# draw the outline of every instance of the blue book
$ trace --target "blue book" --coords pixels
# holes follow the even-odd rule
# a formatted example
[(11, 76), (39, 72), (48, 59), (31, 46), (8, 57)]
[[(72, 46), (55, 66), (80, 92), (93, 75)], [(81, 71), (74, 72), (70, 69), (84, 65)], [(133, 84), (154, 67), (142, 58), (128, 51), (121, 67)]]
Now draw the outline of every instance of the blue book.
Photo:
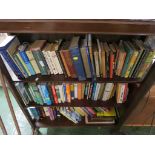
[(30, 115), (32, 118), (33, 119), (39, 120), (40, 119), (40, 115), (37, 109), (33, 107), (30, 107), (29, 109), (28, 107), (28, 111)]
[(21, 57), (26, 65), (31, 74), (31, 75), (35, 75), (35, 72), (33, 68), (27, 55), (26, 54), (25, 49), (26, 51), (27, 45), (28, 44), (24, 44), (20, 46), (19, 49), (19, 53)]
[(66, 102), (67, 102), (67, 98), (66, 91), (66, 84), (63, 84), (64, 93), (65, 101)]
[(48, 105), (51, 105), (52, 103), (51, 99), (50, 98), (50, 97), (47, 86), (46, 84), (41, 84), (40, 86), (43, 97), (44, 102)]
[(95, 96), (96, 90), (97, 83), (94, 83), (93, 86), (92, 99), (93, 101)]
[(85, 74), (84, 67), (81, 55), (80, 49), (78, 43), (79, 45), (79, 41), (80, 37), (73, 37), (70, 45), (70, 50), (71, 56), (76, 72), (77, 75), (79, 80), (86, 80), (86, 76)]
[(0, 45), (0, 53), (8, 64), (13, 71), (17, 76), (17, 77), (22, 78), (24, 78), (24, 76), (18, 67), (13, 59), (12, 60), (11, 53), (8, 53), (12, 51), (10, 50), (9, 49), (9, 48), (18, 42), (20, 41), (16, 38), (18, 37), (12, 36), (7, 36), (7, 38), (3, 39), (5, 40), (1, 42)]

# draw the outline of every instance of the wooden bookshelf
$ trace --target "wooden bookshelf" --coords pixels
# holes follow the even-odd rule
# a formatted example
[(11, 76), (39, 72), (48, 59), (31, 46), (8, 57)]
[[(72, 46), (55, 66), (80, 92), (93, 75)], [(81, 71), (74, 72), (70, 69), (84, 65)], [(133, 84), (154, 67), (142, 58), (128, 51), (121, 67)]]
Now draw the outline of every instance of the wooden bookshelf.
[(16, 82), (21, 82), (28, 83), (39, 82), (37, 83), (46, 82), (61, 83), (66, 82), (64, 83), (69, 83), (74, 82), (72, 83), (79, 82), (85, 82), (83, 83), (91, 82), (106, 83), (110, 82), (117, 83), (138, 83), (142, 82), (142, 79), (136, 78), (125, 78), (116, 76), (113, 78), (98, 78), (94, 81), (90, 78), (91, 79), (87, 79), (83, 81), (78, 81), (78, 79), (76, 78), (70, 78), (66, 77), (63, 75), (42, 75), (44, 76), (38, 75), (34, 75), (36, 76), (31, 76), (27, 78), (20, 81), (13, 81)]
[(115, 124), (85, 124), (85, 121), (83, 117), (83, 119), (80, 123), (76, 124), (74, 123), (62, 116), (61, 118), (57, 118), (57, 119), (53, 121), (49, 120), (51, 119), (47, 117), (45, 118), (40, 119), (42, 120), (35, 121), (35, 125), (37, 128), (41, 128), (54, 127), (80, 127), (84, 126), (82, 127), (87, 126), (112, 126), (110, 127), (117, 125)]
[(25, 106), (28, 107), (111, 107), (115, 105), (116, 103), (115, 98), (113, 98), (107, 101), (95, 101), (88, 99), (90, 100), (85, 99), (81, 100), (75, 99), (70, 102), (72, 103), (66, 103), (68, 102), (62, 103), (61, 103), (49, 105), (43, 104), (45, 105), (40, 105), (34, 102), (30, 103), (27, 105)]
[[(155, 21), (151, 20), (0, 20), (0, 32), (10, 33), (18, 36), (21, 41), (27, 41), (31, 42), (37, 39), (46, 39), (50, 41), (57, 38), (61, 36), (77, 34), (82, 34), (91, 33), (96, 36), (103, 35), (102, 39), (105, 39), (107, 35), (112, 41), (116, 39), (120, 40), (125, 37), (126, 39), (130, 39), (133, 37), (140, 37), (143, 39), (148, 35), (155, 35)], [(74, 100), (70, 103), (55, 105), (49, 107), (58, 106), (86, 106), (92, 107), (97, 106), (111, 106), (115, 105), (120, 112), (120, 117), (117, 125), (109, 125), (114, 127), (113, 129), (118, 131), (124, 123), (128, 118), (133, 110), (138, 106), (139, 102), (151, 87), (154, 83), (155, 71), (155, 62), (144, 79), (123, 78), (119, 77), (114, 77), (113, 79), (107, 78), (97, 78), (96, 82), (107, 83), (105, 82), (124, 83), (139, 84), (139, 87), (134, 89), (134, 87), (130, 89), (129, 94), (127, 101), (124, 105), (117, 105), (114, 98), (106, 102), (96, 101), (90, 101), (82, 100), (80, 101)], [(32, 120), (22, 99), (15, 87), (14, 83), (20, 81), (12, 81), (12, 80), (3, 62), (0, 57), (0, 68), (5, 76), (7, 83), (9, 87), (16, 99), (19, 105), (29, 122), (31, 126), (34, 130), (41, 127), (61, 127), (70, 126), (74, 127), (87, 126), (84, 121), (84, 119), (80, 124), (75, 124), (64, 118), (57, 119), (54, 121), (52, 121), (48, 118), (43, 118), (36, 122)], [(53, 76), (49, 75), (45, 76), (38, 75), (36, 76), (32, 76), (26, 79), (21, 80), (20, 82), (28, 83), (37, 82), (35, 83), (48, 82), (58, 83), (67, 82), (79, 82), (78, 79), (67, 78), (62, 75), (57, 75)], [(41, 105), (37, 105), (33, 102), (26, 107), (42, 107)], [(92, 79), (88, 79), (80, 82), (92, 82)], [(43, 105), (43, 107), (47, 107), (47, 105)], [(93, 125), (88, 125), (89, 126)]]

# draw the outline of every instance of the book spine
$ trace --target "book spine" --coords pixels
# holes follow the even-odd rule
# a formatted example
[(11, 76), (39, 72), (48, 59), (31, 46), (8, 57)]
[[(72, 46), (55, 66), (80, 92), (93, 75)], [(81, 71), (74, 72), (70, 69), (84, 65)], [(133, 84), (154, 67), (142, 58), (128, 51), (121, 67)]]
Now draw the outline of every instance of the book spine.
[(74, 85), (74, 98), (77, 99), (78, 97), (77, 98), (78, 94), (77, 91), (78, 93), (78, 87), (76, 82)]
[(58, 104), (58, 99), (54, 85), (51, 85), (51, 87), (54, 99), (55, 104)]
[(80, 52), (81, 50), (81, 55), (84, 66), (85, 71), (86, 75), (87, 78), (91, 78), (91, 74), (90, 67), (88, 60), (87, 51), (86, 52), (87, 49), (83, 47), (84, 48), (81, 48)]
[(36, 74), (39, 74), (40, 72), (39, 68), (36, 62), (32, 53), (32, 51), (26, 51), (26, 55), (27, 55), (32, 66)]
[(26, 71), (29, 77), (30, 75), (31, 77), (31, 74), (26, 65), (22, 59), (19, 53), (16, 54), (16, 55), (23, 66)]
[(95, 96), (97, 85), (97, 83), (94, 83), (93, 86), (92, 94), (91, 98), (93, 101)]
[(134, 52), (130, 60), (129, 64), (125, 73), (125, 78), (128, 78), (132, 68), (135, 63), (136, 60), (138, 55), (138, 51), (134, 51)]
[(20, 51), (19, 53), (22, 59), (26, 65), (28, 69), (31, 74), (31, 75), (35, 75), (35, 73), (33, 67), (32, 67), (28, 58), (25, 52), (26, 51)]
[(94, 100), (97, 101), (100, 88), (101, 84), (99, 83), (97, 83), (96, 88), (95, 97), (94, 95)]
[(46, 103), (43, 93), (41, 87), (41, 85), (37, 85), (38, 88), (42, 98), (44, 103)]
[(75, 70), (76, 70), (76, 74), (77, 74), (79, 80), (86, 80), (85, 72), (84, 69), (82, 59), (81, 57), (79, 48), (73, 48), (75, 49), (70, 49), (71, 55)]
[(99, 64), (99, 53), (98, 52), (94, 52), (95, 65), (96, 75), (98, 77), (100, 77), (100, 73)]
[(70, 84), (66, 84), (66, 89), (67, 101), (69, 103), (71, 103), (71, 95)]
[(63, 84), (63, 90), (64, 94), (65, 102), (67, 102), (67, 98), (66, 89), (66, 84)]
[(64, 94), (63, 90), (64, 92), (63, 87), (63, 85), (58, 85), (60, 95), (61, 101), (63, 104), (65, 101)]
[(103, 51), (102, 53), (101, 51), (102, 63), (102, 67), (103, 71), (102, 69), (102, 74), (103, 78), (106, 78), (107, 77), (106, 72), (106, 68), (105, 55), (105, 51)]
[(70, 86), (71, 96), (72, 101), (74, 98), (74, 84), (71, 84)]
[(82, 85), (83, 84), (79, 83), (77, 85), (77, 90), (78, 88), (77, 92), (78, 90), (77, 95), (78, 100), (81, 100), (81, 97)]
[(110, 78), (113, 78), (114, 66), (114, 55), (111, 51), (110, 56), (110, 69), (109, 74), (110, 72)]
[(65, 62), (67, 65), (67, 67), (69, 71), (72, 78), (76, 78), (77, 77), (73, 63), (71, 56), (70, 51), (69, 51), (65, 50), (67, 51), (62, 51), (63, 53), (63, 57), (64, 55)]
[(58, 103), (61, 103), (61, 98), (58, 85), (55, 85), (55, 88), (58, 100)]

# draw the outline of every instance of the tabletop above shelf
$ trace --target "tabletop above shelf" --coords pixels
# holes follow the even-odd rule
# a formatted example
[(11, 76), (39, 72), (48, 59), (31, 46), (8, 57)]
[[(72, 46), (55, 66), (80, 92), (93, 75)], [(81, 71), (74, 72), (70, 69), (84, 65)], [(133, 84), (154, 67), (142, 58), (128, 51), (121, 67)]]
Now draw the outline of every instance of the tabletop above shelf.
[(153, 20), (0, 20), (0, 32), (15, 33), (75, 33), (73, 34), (78, 33), (78, 34), (83, 33), (106, 34), (127, 35), (155, 35), (155, 21)]
[(91, 79), (87, 79), (84, 81), (80, 81), (76, 78), (70, 78), (66, 77), (63, 75), (34, 75), (36, 76), (31, 76), (20, 81), (13, 81), (16, 82), (33, 83), (35, 82), (39, 83), (46, 82), (50, 82), (61, 83), (65, 82), (68, 83), (66, 82), (72, 83), (72, 82), (74, 83), (81, 82), (85, 83), (90, 82), (107, 83), (107, 82), (122, 83), (138, 83), (142, 82), (142, 79), (134, 78), (124, 78), (115, 76), (114, 78), (98, 78), (94, 81), (90, 78)]

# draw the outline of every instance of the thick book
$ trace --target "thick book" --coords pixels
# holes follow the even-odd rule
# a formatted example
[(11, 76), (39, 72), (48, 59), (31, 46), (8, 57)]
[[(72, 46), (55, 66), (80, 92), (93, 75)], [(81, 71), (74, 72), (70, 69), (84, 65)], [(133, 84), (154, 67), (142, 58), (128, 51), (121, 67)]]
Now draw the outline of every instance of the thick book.
[(83, 39), (81, 43), (81, 48), (80, 49), (83, 63), (86, 75), (87, 78), (91, 78), (92, 77), (91, 74), (91, 62), (88, 48), (87, 43), (87, 39)]
[(62, 46), (60, 52), (61, 57), (65, 67), (66, 72), (68, 76), (69, 77), (76, 78), (77, 77), (75, 69), (73, 63), (70, 51), (69, 50), (70, 42), (69, 41), (65, 41)]
[[(36, 74), (40, 74), (40, 70), (33, 55), (31, 48), (31, 46), (29, 46), (26, 50), (26, 55), (27, 55), (32, 66)], [(33, 45), (33, 44), (32, 43), (32, 45)]]
[(104, 92), (104, 88), (105, 84), (104, 83), (100, 83), (101, 86), (100, 87), (98, 95), (97, 100), (101, 100)]
[(103, 95), (102, 100), (105, 101), (109, 100), (112, 93), (114, 87), (114, 83), (106, 83), (105, 88)]
[(68, 83), (66, 83), (66, 89), (67, 101), (69, 103), (71, 103), (71, 95), (70, 84)]
[(38, 112), (37, 108), (31, 107), (30, 107), (27, 109), (32, 119), (39, 120), (40, 118), (39, 112)]
[(12, 52), (8, 50), (9, 48), (10, 47), (16, 45), (20, 44), (19, 43), (19, 41), (17, 37), (13, 36), (7, 36), (0, 44), (0, 52), (3, 57), (8, 64), (10, 68), (11, 68), (18, 78), (24, 78), (24, 76), (18, 67), (15, 62), (11, 57), (10, 52)]
[(54, 99), (54, 103), (57, 104), (58, 104), (58, 99), (55, 88), (54, 84), (52, 84), (51, 87), (52, 92)]
[(43, 53), (42, 52), (44, 45), (45, 47), (46, 40), (37, 40), (33, 43), (32, 44), (30, 50), (31, 50), (38, 66), (42, 75), (48, 75), (49, 73), (49, 69), (44, 57)]
[(102, 77), (105, 78), (107, 77), (106, 66), (106, 52), (104, 48), (103, 43), (101, 43), (101, 64), (102, 68), (101, 66), (102, 72), (101, 70), (102, 74)]
[(75, 71), (76, 69), (76, 74), (79, 80), (86, 80), (86, 76), (85, 74), (84, 67), (81, 55), (79, 45), (80, 39), (79, 35), (78, 37), (73, 37), (71, 41), (69, 49), (71, 54), (72, 61), (74, 65)]
[(26, 43), (24, 43), (18, 47), (18, 50), (20, 55), (22, 59), (26, 65), (31, 75), (35, 75), (36, 74), (33, 68), (27, 55), (26, 54), (26, 50), (28, 46), (28, 44)]

